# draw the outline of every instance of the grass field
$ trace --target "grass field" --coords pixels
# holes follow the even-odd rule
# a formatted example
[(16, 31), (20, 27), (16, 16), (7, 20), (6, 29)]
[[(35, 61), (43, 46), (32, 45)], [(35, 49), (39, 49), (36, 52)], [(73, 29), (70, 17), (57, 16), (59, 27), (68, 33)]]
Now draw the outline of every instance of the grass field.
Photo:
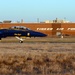
[[(70, 39), (63, 39), (63, 41), (65, 42), (64, 40), (68, 40), (66, 42), (67, 43), (59, 43), (55, 43), (54, 44), (54, 40), (60, 42), (61, 38), (57, 39), (52, 38), (52, 41), (51, 38), (42, 38), (42, 40), (37, 38), (33, 38), (31, 39), (27, 39), (26, 42), (22, 43), (22, 44), (17, 41), (19, 40), (11, 39), (13, 40), (12, 42), (10, 38), (9, 40), (7, 39), (3, 39), (2, 43), (1, 41), (0, 44), (0, 74), (3, 75), (75, 75), (75, 43), (68, 43), (67, 42), (71, 42), (75, 40), (74, 38)], [(53, 43), (49, 43), (51, 42), (53, 42)], [(48, 41), (49, 39), (49, 42)]]

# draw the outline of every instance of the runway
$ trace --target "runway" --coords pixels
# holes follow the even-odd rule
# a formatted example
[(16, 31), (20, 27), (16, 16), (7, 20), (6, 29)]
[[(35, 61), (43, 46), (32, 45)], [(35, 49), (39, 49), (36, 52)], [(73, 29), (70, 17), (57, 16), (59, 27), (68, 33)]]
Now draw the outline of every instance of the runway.
[[(75, 38), (67, 37), (69, 38), (62, 38), (58, 37), (60, 38), (56, 38), (44, 37), (40, 37), (36, 38), (32, 37), (33, 38), (22, 38), (24, 39), (24, 43), (37, 43), (35, 42), (39, 43), (37, 42), (46, 43), (75, 43)], [(9, 37), (5, 38), (1, 38), (3, 39), (0, 41), (0, 43), (19, 43), (19, 40), (14, 37)]]
[(18, 54), (22, 55), (26, 53), (28, 53), (33, 52), (31, 53), (37, 52), (35, 53), (40, 52), (42, 53), (45, 52), (43, 53), (48, 52), (46, 53), (53, 52), (72, 52), (70, 53), (75, 52), (75, 38), (70, 38), (72, 39), (66, 38), (63, 39), (59, 38), (41, 38), (43, 39), (39, 38), (28, 38), (23, 42), (25, 43), (19, 43), (19, 40), (15, 39), (16, 38), (12, 38), (8, 39), (10, 38), (5, 38), (4, 40), (3, 38), (1, 42), (0, 40), (0, 53), (3, 54), (13, 54), (20, 55)]
[(7, 54), (13, 54), (13, 53), (17, 55), (22, 54), (22, 55), (26, 53), (26, 52), (30, 53), (31, 51), (32, 53), (37, 52), (35, 53), (39, 52), (44, 53), (42, 52), (46, 53), (45, 52), (47, 53), (52, 52), (72, 52), (70, 53), (75, 52), (75, 43), (50, 43), (46, 42), (48, 43), (35, 42), (33, 43), (21, 43), (23, 44), (19, 43), (0, 43), (0, 53), (4, 54), (2, 53)]

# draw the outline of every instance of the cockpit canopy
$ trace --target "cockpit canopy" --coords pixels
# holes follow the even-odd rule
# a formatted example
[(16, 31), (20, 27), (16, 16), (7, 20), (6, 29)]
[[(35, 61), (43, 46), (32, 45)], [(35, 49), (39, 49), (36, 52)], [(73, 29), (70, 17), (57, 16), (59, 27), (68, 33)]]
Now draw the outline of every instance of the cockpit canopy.
[(29, 28), (22, 26), (12, 26), (14, 27), (10, 27), (10, 29), (14, 29), (25, 30), (31, 30)]

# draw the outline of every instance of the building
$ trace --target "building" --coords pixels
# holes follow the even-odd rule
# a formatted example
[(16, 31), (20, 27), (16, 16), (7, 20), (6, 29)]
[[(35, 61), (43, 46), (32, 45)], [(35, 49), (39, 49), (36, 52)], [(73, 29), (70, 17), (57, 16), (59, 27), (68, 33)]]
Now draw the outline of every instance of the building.
[(25, 26), (33, 30), (41, 32), (47, 34), (49, 37), (54, 36), (64, 35), (65, 36), (75, 36), (75, 23), (0, 23), (0, 28), (9, 28), (13, 26)]
[(10, 23), (12, 22), (8, 20), (4, 20), (6, 21), (3, 21), (3, 23)]
[(60, 19), (56, 18), (55, 20), (47, 20), (43, 23), (68, 23), (70, 22), (64, 19)]

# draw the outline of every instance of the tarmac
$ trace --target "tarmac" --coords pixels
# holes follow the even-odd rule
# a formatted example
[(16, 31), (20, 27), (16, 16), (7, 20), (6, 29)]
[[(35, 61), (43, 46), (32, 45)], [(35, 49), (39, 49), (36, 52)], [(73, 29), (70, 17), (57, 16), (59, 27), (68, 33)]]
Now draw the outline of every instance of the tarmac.
[[(32, 43), (36, 42), (47, 43), (47, 42), (50, 43), (75, 43), (75, 38), (69, 38), (71, 37), (65, 38), (59, 38), (61, 37), (56, 38), (44, 37), (35, 37), (37, 38), (31, 37), (33, 38), (22, 38), (24, 39), (24, 43)], [(19, 40), (14, 37), (9, 37), (5, 38), (1, 38), (3, 39), (0, 41), (0, 43), (19, 43)]]

